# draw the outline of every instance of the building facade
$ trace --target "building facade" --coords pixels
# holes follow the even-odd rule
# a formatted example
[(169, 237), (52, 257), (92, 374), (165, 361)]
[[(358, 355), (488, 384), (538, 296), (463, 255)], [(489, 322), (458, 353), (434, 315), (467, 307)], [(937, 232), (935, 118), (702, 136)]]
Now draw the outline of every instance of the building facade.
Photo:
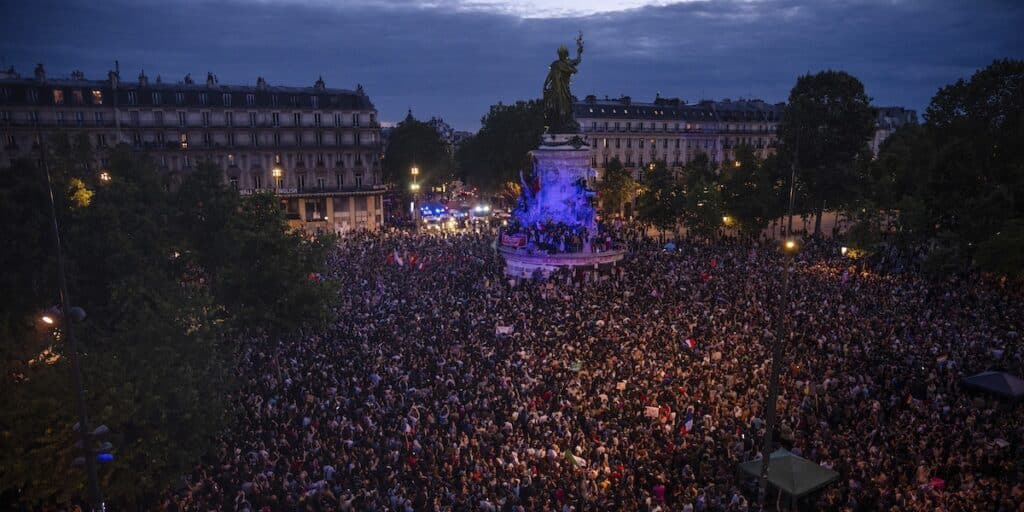
[(876, 125), (875, 132), (870, 144), (873, 155), (877, 157), (879, 153), (882, 143), (898, 129), (906, 124), (918, 124), (916, 111), (900, 107), (878, 107), (876, 115)]
[(119, 143), (149, 154), (160, 169), (178, 179), (202, 161), (213, 162), (223, 169), (225, 183), (245, 195), (268, 190), (279, 196), (291, 226), (311, 231), (342, 232), (355, 229), (379, 229), (383, 223), (383, 187), (380, 167), (381, 137), (376, 108), (360, 86), (353, 90), (327, 88), (321, 78), (311, 87), (273, 87), (260, 77), (255, 86), (222, 84), (210, 73), (204, 83), (195, 83), (189, 75), (177, 84), (163, 83), (159, 77), (152, 81), (142, 72), (136, 81), (121, 81), (118, 72), (109, 72), (106, 80), (87, 80), (80, 71), (65, 79), (48, 79), (42, 65), (37, 66), (32, 78), (23, 78), (12, 70), (0, 74), (0, 168), (7, 168), (17, 158), (36, 158), (34, 151), (55, 133), (84, 134), (95, 151), (98, 169), (104, 164), (104, 153)]
[(575, 114), (587, 141), (593, 149), (592, 164), (600, 176), (606, 164), (616, 157), (639, 179), (645, 166), (655, 161), (665, 161), (670, 168), (682, 167), (702, 153), (715, 165), (735, 160), (735, 150), (741, 145), (749, 145), (762, 159), (774, 151), (777, 129), (784, 108), (784, 104), (769, 104), (760, 100), (718, 101), (705, 101), (690, 105), (678, 99), (657, 98), (651, 103), (633, 102), (629, 96), (601, 100), (589, 95), (584, 101), (575, 103)]

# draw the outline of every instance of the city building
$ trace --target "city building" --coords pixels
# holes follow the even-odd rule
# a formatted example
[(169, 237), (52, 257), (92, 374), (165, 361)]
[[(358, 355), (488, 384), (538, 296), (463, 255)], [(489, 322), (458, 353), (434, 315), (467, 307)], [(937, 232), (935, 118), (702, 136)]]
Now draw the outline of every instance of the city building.
[(267, 190), (279, 195), (290, 225), (310, 231), (342, 232), (354, 229), (379, 229), (383, 223), (383, 187), (380, 168), (381, 136), (376, 109), (360, 85), (354, 90), (328, 88), (321, 78), (311, 87), (272, 86), (259, 77), (255, 85), (223, 85), (211, 72), (202, 84), (187, 76), (180, 83), (164, 83), (158, 75), (152, 82), (143, 71), (134, 82), (121, 80), (118, 71), (109, 72), (106, 80), (88, 80), (77, 70), (68, 78), (48, 78), (41, 64), (30, 78), (22, 78), (12, 69), (0, 74), (0, 168), (9, 168), (15, 158), (39, 158), (35, 151), (55, 133), (84, 134), (95, 151), (97, 168), (104, 166), (106, 150), (120, 143), (149, 154), (160, 169), (179, 179), (202, 161), (214, 162), (224, 170), (224, 181), (244, 195)]
[(747, 144), (763, 159), (774, 150), (777, 127), (784, 109), (784, 104), (770, 104), (760, 100), (716, 101), (704, 101), (690, 105), (679, 99), (658, 97), (651, 103), (633, 102), (629, 96), (601, 100), (592, 95), (575, 104), (575, 114), (587, 141), (593, 149), (592, 166), (597, 169), (599, 177), (606, 163), (616, 157), (639, 179), (645, 166), (654, 161), (663, 161), (673, 168), (682, 167), (699, 154), (705, 154), (715, 165), (734, 160), (736, 147)]
[(875, 132), (870, 144), (873, 155), (877, 157), (879, 153), (882, 143), (898, 129), (906, 124), (918, 124), (916, 111), (899, 107), (877, 107), (876, 122), (876, 127)]

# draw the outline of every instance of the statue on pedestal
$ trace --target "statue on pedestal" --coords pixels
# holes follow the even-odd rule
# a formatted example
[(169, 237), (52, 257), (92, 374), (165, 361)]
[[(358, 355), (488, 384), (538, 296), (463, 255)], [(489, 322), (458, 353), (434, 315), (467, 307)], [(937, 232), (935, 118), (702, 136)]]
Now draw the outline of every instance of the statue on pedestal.
[(558, 50), (559, 59), (555, 61), (550, 65), (548, 74), (543, 87), (543, 99), (546, 125), (549, 133), (575, 133), (579, 132), (579, 126), (574, 117), (573, 110), (573, 99), (570, 89), (571, 76), (577, 72), (577, 67), (580, 63), (583, 49), (582, 31), (576, 39), (577, 45), (576, 59), (569, 60), (569, 50), (563, 45)]

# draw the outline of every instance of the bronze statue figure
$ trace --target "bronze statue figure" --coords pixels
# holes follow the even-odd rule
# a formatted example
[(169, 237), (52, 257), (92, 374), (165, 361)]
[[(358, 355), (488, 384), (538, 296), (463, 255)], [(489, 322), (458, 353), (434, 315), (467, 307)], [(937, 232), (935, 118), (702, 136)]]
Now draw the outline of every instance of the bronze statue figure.
[(582, 32), (580, 32), (576, 40), (577, 44), (577, 54), (575, 59), (569, 60), (569, 50), (563, 45), (558, 50), (559, 59), (550, 65), (548, 74), (544, 84), (543, 93), (545, 120), (549, 133), (575, 133), (579, 131), (579, 126), (574, 118), (573, 109), (573, 99), (570, 89), (571, 76), (577, 72), (577, 67), (580, 63), (583, 46)]

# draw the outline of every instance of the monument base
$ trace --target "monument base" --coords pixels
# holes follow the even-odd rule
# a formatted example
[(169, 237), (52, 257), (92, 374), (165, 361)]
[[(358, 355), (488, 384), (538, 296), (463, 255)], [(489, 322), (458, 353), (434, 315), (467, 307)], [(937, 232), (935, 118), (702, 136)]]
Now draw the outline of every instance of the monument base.
[(510, 277), (525, 278), (532, 278), (538, 275), (546, 279), (554, 272), (560, 269), (603, 270), (614, 266), (623, 259), (626, 253), (625, 249), (615, 249), (607, 251), (587, 253), (583, 252), (550, 254), (529, 248), (516, 248), (499, 245), (498, 251), (505, 261), (505, 274)]

